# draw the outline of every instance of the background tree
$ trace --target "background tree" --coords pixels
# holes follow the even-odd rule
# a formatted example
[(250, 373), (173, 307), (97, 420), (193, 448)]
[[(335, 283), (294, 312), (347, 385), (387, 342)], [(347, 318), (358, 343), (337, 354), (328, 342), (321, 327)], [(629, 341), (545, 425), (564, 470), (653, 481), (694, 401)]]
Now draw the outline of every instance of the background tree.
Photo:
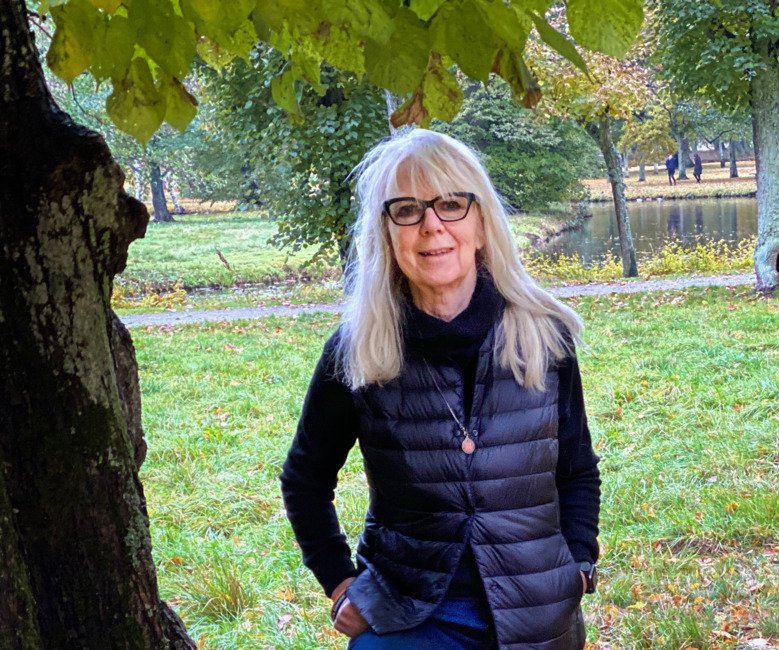
[(600, 165), (596, 148), (589, 137), (575, 124), (555, 116), (551, 117), (530, 111), (513, 101), (510, 87), (500, 79), (493, 79), (486, 88), (472, 81), (466, 85), (462, 110), (451, 123), (435, 122), (431, 127), (457, 137), (481, 152), (491, 177), (502, 195), (515, 209), (524, 210), (548, 207), (550, 203), (580, 200), (587, 195), (580, 179), (598, 174)]
[(754, 258), (758, 291), (773, 295), (779, 287), (779, 113), (776, 109), (779, 98), (779, 8), (774, 0), (741, 0), (724, 3), (690, 3), (683, 0), (652, 0), (656, 21), (656, 49), (664, 75), (673, 80), (676, 88), (690, 96), (703, 95), (723, 110), (736, 112), (747, 110), (751, 111), (757, 176), (758, 234)]
[(642, 111), (626, 124), (619, 140), (620, 149), (631, 148), (634, 153), (634, 158), (639, 164), (639, 182), (645, 181), (645, 164), (653, 162), (662, 161), (671, 150), (677, 145), (670, 133), (666, 116), (657, 104), (648, 106), (646, 110)]
[(318, 246), (320, 256), (330, 254), (335, 244), (344, 264), (349, 248), (349, 228), (353, 219), (351, 183), (348, 179), (350, 172), (370, 147), (389, 134), (384, 93), (371, 83), (327, 66), (321, 71), (319, 88), (302, 88), (298, 103), (301, 120), (287, 120), (284, 110), (274, 103), (271, 88), (274, 78), (284, 66), (284, 59), (276, 52), (263, 46), (253, 54), (249, 64), (238, 60), (221, 74), (204, 71), (202, 79), (204, 95), (213, 106), (211, 131), (219, 134), (218, 142), (228, 157), (235, 157), (242, 162), (244, 182), (255, 186), (262, 201), (279, 224), (274, 243), (296, 250), (304, 246)]
[[(547, 48), (540, 47), (537, 42), (531, 42), (528, 49), (532, 54), (531, 69), (537, 74), (544, 95), (541, 107), (553, 114), (558, 114), (577, 120), (596, 143), (603, 156), (612, 190), (620, 246), (623, 275), (629, 277), (638, 276), (635, 250), (630, 227), (623, 171), (613, 132), (617, 120), (629, 121), (648, 102), (648, 79), (646, 70), (642, 65), (643, 45), (621, 61), (605, 55), (594, 53), (588, 55), (576, 65)], [(560, 43), (558, 49), (574, 48), (566, 39), (567, 47)]]
[[(0, 75), (0, 341), (0, 589), (0, 636), (7, 647), (28, 649), (91, 648), (195, 648), (175, 614), (159, 600), (139, 468), (144, 456), (137, 372), (131, 338), (109, 307), (113, 277), (125, 267), (129, 243), (143, 234), (148, 218), (145, 208), (123, 191), (124, 178), (100, 135), (74, 124), (54, 103), (44, 81), (23, 0), (7, 0), (0, 5), (0, 47), (4, 55)], [(454, 116), (460, 102), (448, 64), (454, 60), (467, 75), (483, 79), (495, 65), (517, 95), (530, 101), (536, 96), (521, 53), (531, 22), (551, 40), (543, 15), (548, 5), (534, 0), (508, 5), (477, 0), (419, 3), (415, 10), (370, 0), (360, 3), (307, 2), (304, 11), (297, 0), (215, 2), (187, 0), (73, 0), (50, 7), (57, 27), (47, 61), (68, 84), (84, 71), (112, 83), (105, 107), (116, 125), (146, 143), (164, 120), (182, 132), (196, 114), (196, 101), (182, 83), (198, 50), (203, 58), (220, 63), (228, 55), (246, 56), (259, 39), (272, 45), (289, 60), (270, 88), (275, 100), (293, 114), (298, 113), (296, 79), (317, 85), (323, 59), (410, 98), (395, 114), (396, 122)], [(631, 41), (642, 20), (640, 1), (616, 1), (568, 0), (571, 31), (582, 44), (619, 54)]]

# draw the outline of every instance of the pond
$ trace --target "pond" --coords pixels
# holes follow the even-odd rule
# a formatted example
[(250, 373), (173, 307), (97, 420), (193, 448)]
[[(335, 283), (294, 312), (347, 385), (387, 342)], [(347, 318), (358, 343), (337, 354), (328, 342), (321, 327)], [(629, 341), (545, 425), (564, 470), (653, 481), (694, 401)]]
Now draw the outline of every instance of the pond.
[[(637, 255), (640, 259), (662, 248), (670, 241), (675, 241), (686, 247), (700, 241), (724, 240), (734, 244), (757, 233), (757, 204), (755, 198), (738, 199), (707, 199), (676, 201), (649, 201), (629, 203), (629, 217)], [(619, 258), (620, 250), (613, 205), (609, 203), (591, 203), (592, 218), (587, 219), (582, 228), (564, 233), (544, 248), (551, 256), (578, 254), (584, 265), (588, 266), (603, 259), (610, 252)]]

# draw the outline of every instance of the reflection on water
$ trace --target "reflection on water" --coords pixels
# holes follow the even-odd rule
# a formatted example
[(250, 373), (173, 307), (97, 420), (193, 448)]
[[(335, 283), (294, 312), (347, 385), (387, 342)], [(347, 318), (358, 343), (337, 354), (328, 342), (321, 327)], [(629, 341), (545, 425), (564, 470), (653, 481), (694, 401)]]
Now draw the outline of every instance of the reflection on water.
[[(710, 241), (723, 240), (734, 243), (755, 235), (757, 230), (757, 216), (756, 199), (707, 199), (703, 200), (630, 202), (629, 207), (630, 224), (638, 257), (648, 256), (662, 248), (670, 241), (674, 241), (686, 247), (700, 241)], [(618, 257), (620, 253), (613, 204), (591, 204), (592, 216), (581, 229), (569, 232), (554, 240), (546, 249), (552, 255), (579, 255), (585, 267), (601, 260), (609, 252)]]

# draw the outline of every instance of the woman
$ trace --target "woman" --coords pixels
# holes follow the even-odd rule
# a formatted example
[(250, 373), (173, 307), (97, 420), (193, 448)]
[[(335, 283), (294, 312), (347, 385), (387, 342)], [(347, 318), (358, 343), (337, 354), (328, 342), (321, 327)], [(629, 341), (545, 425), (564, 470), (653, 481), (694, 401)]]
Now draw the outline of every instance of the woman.
[[(359, 165), (357, 191), (360, 209), (355, 232), (358, 251), (350, 300), (339, 329), (327, 343), (310, 385), (297, 433), (280, 476), (287, 512), (307, 565), (333, 600), (334, 627), (350, 637), (349, 648), (492, 648), (568, 650), (584, 647), (584, 629), (579, 604), (583, 592), (594, 590), (594, 565), (598, 555), (599, 475), (587, 425), (574, 343), (582, 327), (576, 314), (537, 286), (522, 269), (501, 202), (476, 155), (461, 142), (418, 128), (379, 145)], [(354, 566), (333, 505), (337, 474), (354, 442), (359, 440), (371, 501)]]
[(677, 166), (676, 158), (673, 154), (669, 154), (665, 160), (665, 164), (667, 171), (668, 175), (669, 185), (675, 185), (676, 181), (675, 177)]

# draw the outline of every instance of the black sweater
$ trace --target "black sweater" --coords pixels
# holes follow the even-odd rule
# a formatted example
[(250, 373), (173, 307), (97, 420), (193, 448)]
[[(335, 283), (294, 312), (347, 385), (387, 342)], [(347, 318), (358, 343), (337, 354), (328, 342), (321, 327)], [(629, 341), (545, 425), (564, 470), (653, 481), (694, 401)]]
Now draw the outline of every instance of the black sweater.
[[(337, 333), (327, 342), (310, 384), (295, 437), (280, 477), (287, 514), (302, 552), (304, 564), (312, 571), (328, 595), (342, 580), (358, 573), (351, 559), (351, 552), (340, 529), (333, 502), (338, 473), (357, 437), (357, 419), (350, 389), (335, 376)], [(562, 532), (575, 560), (595, 562), (598, 557), (598, 521), (600, 497), (600, 479), (586, 418), (580, 373), (576, 356), (572, 355), (559, 364), (558, 428), (559, 450), (557, 478)], [(503, 309), (503, 302), (489, 278), (480, 277), (469, 306), (452, 321), (445, 322), (426, 314), (407, 301), (405, 336), (406, 345), (419, 351), (432, 361), (444, 361), (460, 368), (465, 382), (466, 418), (471, 406), (477, 353), (490, 328)], [(474, 575), (472, 566), (458, 572), (455, 582), (467, 584)], [(470, 554), (466, 554), (464, 563), (472, 562)]]

